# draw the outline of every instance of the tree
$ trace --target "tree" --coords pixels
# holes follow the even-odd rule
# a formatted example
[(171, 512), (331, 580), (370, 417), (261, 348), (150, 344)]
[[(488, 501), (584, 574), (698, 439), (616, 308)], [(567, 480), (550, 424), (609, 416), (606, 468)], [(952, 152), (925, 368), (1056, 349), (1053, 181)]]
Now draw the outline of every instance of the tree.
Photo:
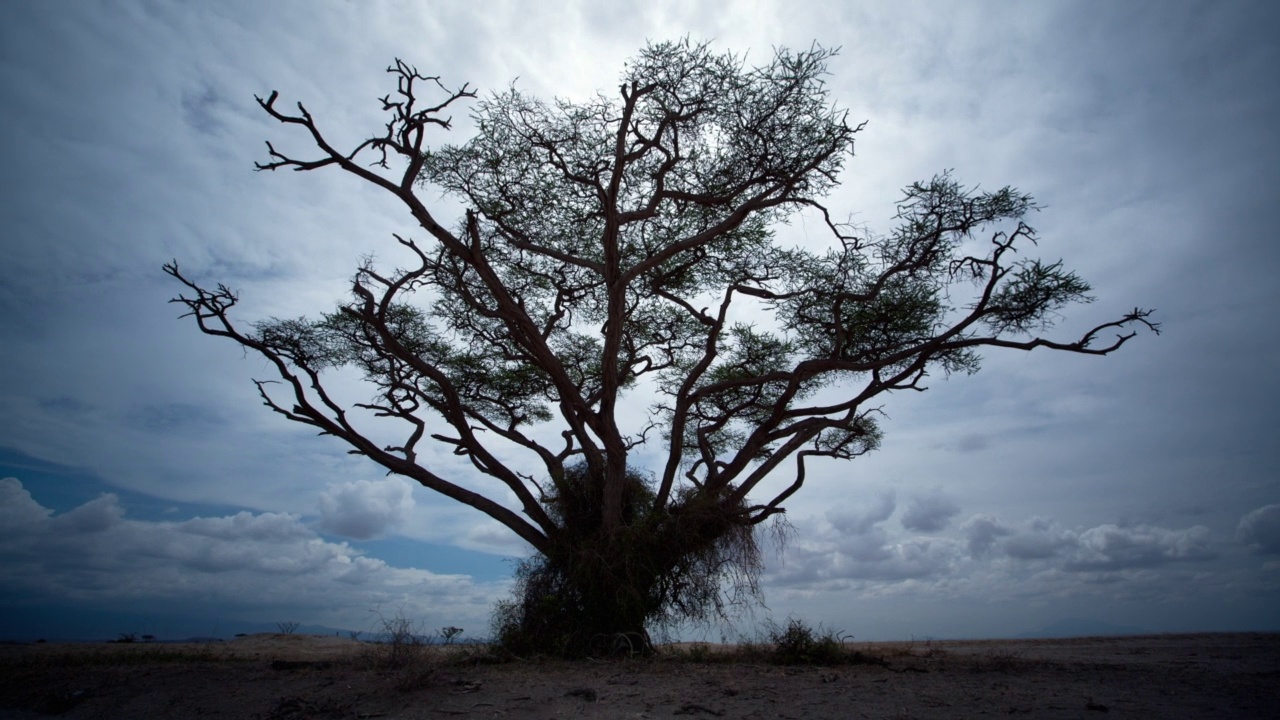
[[(876, 448), (881, 436), (874, 399), (897, 390), (922, 390), (929, 373), (974, 372), (982, 347), (1108, 355), (1143, 327), (1159, 330), (1139, 308), (1067, 342), (1040, 338), (1065, 306), (1091, 301), (1089, 286), (1061, 263), (1013, 256), (1038, 240), (1023, 218), (1037, 206), (1013, 187), (990, 192), (967, 189), (946, 173), (905, 188), (892, 234), (879, 237), (834, 220), (822, 199), (834, 186), (859, 131), (830, 100), (822, 79), (832, 50), (780, 51), (762, 68), (685, 41), (651, 45), (626, 67), (618, 95), (547, 103), (511, 89), (475, 103), (476, 136), (461, 145), (428, 144), (428, 134), (451, 128), (445, 111), (477, 94), (466, 85), (454, 90), (399, 60), (389, 69), (398, 89), (382, 99), (386, 128), (346, 153), (333, 146), (301, 102), (295, 113), (277, 107), (278, 92), (257, 101), (272, 118), (307, 132), (319, 151), (314, 159), (297, 159), (272, 147), (258, 170), (338, 168), (397, 197), (426, 234), (424, 239), (396, 238), (413, 264), (387, 273), (366, 260), (356, 271), (349, 300), (317, 319), (270, 319), (240, 330), (229, 317), (238, 297), (225, 286), (203, 288), (170, 263), (164, 269), (188, 288), (179, 298), (204, 333), (230, 338), (270, 361), (280, 379), (255, 382), (265, 404), (278, 414), (345, 441), (352, 451), (494, 519), (528, 542), (538, 554), (519, 569), (517, 596), (498, 613), (506, 640), (581, 654), (603, 641), (647, 642), (646, 626), (723, 611), (731, 590), (751, 592), (760, 564), (754, 528), (782, 514), (814, 458), (850, 459)], [(500, 484), (490, 496), (468, 490), (444, 469), (419, 463), (418, 448), (425, 438), (444, 445)], [(375, 392), (370, 402), (344, 408), (325, 389), (325, 372), (340, 366), (358, 367)], [(825, 248), (785, 245), (773, 230), (800, 212), (817, 219), (830, 235)], [(424, 188), (451, 193), (468, 207), (451, 227), (421, 199)], [(620, 403), (648, 393), (654, 398), (643, 426), (625, 424)], [(649, 474), (627, 461), (645, 443), (659, 445), (666, 460)], [(398, 422), (401, 441), (385, 447), (371, 440), (370, 426)], [(784, 477), (785, 489), (765, 498), (755, 493), (766, 476)]]

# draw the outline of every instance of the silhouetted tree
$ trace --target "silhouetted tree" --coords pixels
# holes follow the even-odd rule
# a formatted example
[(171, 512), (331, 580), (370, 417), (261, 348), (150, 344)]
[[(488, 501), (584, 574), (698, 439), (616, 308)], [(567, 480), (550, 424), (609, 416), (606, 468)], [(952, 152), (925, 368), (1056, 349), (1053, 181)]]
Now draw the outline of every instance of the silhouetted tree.
[[(617, 96), (545, 102), (511, 89), (475, 103), (476, 136), (461, 145), (428, 144), (428, 134), (451, 127), (444, 111), (476, 94), (465, 85), (455, 91), (398, 60), (390, 69), (398, 89), (381, 100), (388, 117), (384, 131), (346, 152), (333, 146), (301, 102), (294, 113), (277, 107), (278, 92), (257, 101), (273, 119), (306, 131), (319, 150), (313, 159), (294, 158), (272, 147), (260, 170), (338, 168), (400, 199), (426, 236), (418, 240), (395, 236), (412, 264), (387, 272), (367, 261), (356, 270), (351, 299), (318, 319), (270, 319), (242, 331), (228, 316), (238, 297), (226, 287), (203, 288), (170, 263), (164, 268), (190, 290), (178, 298), (205, 333), (230, 338), (270, 360), (283, 385), (256, 381), (265, 404), (285, 417), (341, 439), (356, 453), (499, 521), (538, 551), (518, 572), (518, 595), (498, 612), (501, 635), (512, 645), (580, 654), (601, 646), (644, 645), (652, 624), (722, 612), (732, 592), (753, 592), (761, 560), (753, 531), (801, 487), (811, 458), (850, 459), (876, 448), (881, 436), (872, 399), (895, 390), (921, 390), (929, 373), (974, 372), (983, 346), (1105, 355), (1124, 345), (1138, 325), (1158, 330), (1140, 308), (1065, 342), (1036, 336), (1069, 304), (1090, 301), (1088, 284), (1058, 263), (1015, 256), (1037, 239), (1023, 219), (1035, 206), (1031, 197), (1011, 188), (979, 193), (943, 174), (905, 189), (892, 234), (877, 237), (836, 221), (822, 202), (852, 152), (856, 128), (832, 103), (822, 79), (832, 50), (780, 51), (762, 68), (687, 42), (650, 45), (626, 67)], [(450, 448), (505, 488), (485, 496), (466, 488), (450, 470), (420, 462), (418, 447), (427, 438)], [(369, 403), (343, 407), (325, 389), (325, 371), (342, 366), (358, 367), (376, 392)], [(805, 212), (830, 232), (824, 247), (785, 245), (773, 227)], [(438, 218), (420, 191), (445, 191), (468, 205), (457, 223)], [(666, 460), (649, 474), (628, 463), (633, 451), (646, 442), (660, 445)], [(400, 422), (403, 440), (385, 447), (369, 439), (375, 416)], [(782, 491), (756, 496), (765, 477), (785, 478)]]

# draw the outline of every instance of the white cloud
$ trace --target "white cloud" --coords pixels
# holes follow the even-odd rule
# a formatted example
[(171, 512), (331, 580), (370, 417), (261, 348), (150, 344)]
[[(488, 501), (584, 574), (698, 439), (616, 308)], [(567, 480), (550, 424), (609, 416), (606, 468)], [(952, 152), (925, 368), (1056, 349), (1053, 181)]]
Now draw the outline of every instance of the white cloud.
[(392, 476), (380, 481), (362, 480), (330, 486), (319, 497), (320, 527), (325, 531), (361, 540), (379, 537), (396, 528), (408, 517), (414, 506), (412, 487), (408, 481), (398, 476)]
[(125, 514), (115, 494), (107, 493), (53, 519), (51, 527), (60, 533), (83, 534), (102, 533), (119, 524)]
[(1210, 545), (1210, 530), (1203, 526), (1195, 526), (1181, 530), (1174, 530), (1146, 525), (1123, 527), (1107, 524), (1088, 529), (1079, 535), (1072, 557), (1065, 563), (1064, 568), (1071, 571), (1092, 571), (1150, 567), (1176, 561), (1189, 561), (1209, 559), (1215, 554)]
[(796, 521), (800, 531), (782, 559), (767, 572), (766, 586), (775, 592), (802, 591), (838, 604), (854, 597), (910, 596), (927, 603), (964, 598), (966, 602), (987, 602), (991, 597), (1018, 598), (1021, 602), (1039, 604), (1075, 597), (1143, 602), (1169, 594), (1186, 594), (1187, 577), (1196, 576), (1199, 589), (1226, 587), (1241, 577), (1212, 571), (1199, 562), (1217, 558), (1209, 529), (1201, 525), (1177, 530), (1144, 524), (1128, 526), (1108, 524), (1072, 529), (1050, 518), (1034, 517), (1013, 525), (989, 514), (975, 514), (953, 531), (927, 536), (904, 531), (885, 523), (893, 511), (891, 495), (883, 494), (867, 507), (828, 512), (827, 517)]
[(1003, 557), (1021, 563), (1040, 563), (1068, 572), (1099, 572), (1146, 568), (1173, 562), (1206, 560), (1215, 556), (1209, 529), (1202, 524), (1179, 530), (1143, 524), (1128, 526), (1105, 524), (1087, 528), (1069, 529), (1050, 519), (1035, 516), (1016, 529), (989, 515), (975, 515), (962, 526), (970, 556), (976, 559)]
[(0, 582), (11, 594), (31, 594), (61, 601), (81, 601), (104, 607), (146, 604), (206, 609), (212, 606), (246, 620), (269, 621), (271, 612), (289, 612), (300, 620), (356, 629), (367, 627), (369, 609), (394, 606), (427, 623), (466, 623), (472, 627), (484, 627), (492, 602), (507, 590), (502, 583), (481, 584), (464, 575), (441, 575), (418, 569), (392, 567), (345, 544), (325, 541), (293, 514), (242, 512), (231, 516), (195, 518), (178, 522), (128, 520), (115, 495), (105, 495), (58, 516), (35, 502), (17, 479), (0, 479), (0, 497), (7, 521), (0, 525), (12, 534), (0, 548)]
[(1241, 518), (1237, 530), (1237, 540), (1242, 543), (1253, 547), (1260, 552), (1270, 554), (1280, 553), (1280, 504), (1272, 504), (1255, 509)]
[(853, 582), (869, 582), (876, 585), (931, 577), (949, 573), (958, 557), (959, 545), (948, 539), (919, 537), (890, 539), (880, 528), (867, 534), (845, 537), (841, 541), (797, 544), (788, 548), (785, 558), (767, 574), (767, 585), (779, 587), (814, 587), (828, 590), (846, 588)]
[(234, 541), (251, 540), (257, 542), (290, 542), (314, 536), (312, 532), (300, 524), (295, 516), (281, 513), (268, 513), (256, 514), (243, 511), (231, 516), (208, 518), (195, 518), (178, 524), (184, 532), (217, 540)]
[(959, 556), (960, 544), (945, 538), (892, 536), (883, 524), (892, 516), (897, 506), (893, 491), (883, 491), (869, 504), (859, 507), (845, 507), (826, 512), (825, 522), (815, 519), (807, 524), (801, 538), (788, 547), (785, 558), (776, 569), (770, 571), (769, 583), (834, 588), (847, 586), (850, 582), (865, 581), (897, 582), (949, 573)]
[(31, 527), (38, 526), (48, 518), (52, 511), (39, 505), (32, 497), (30, 493), (17, 478), (7, 477), (0, 480), (0, 534), (10, 534), (17, 535)]

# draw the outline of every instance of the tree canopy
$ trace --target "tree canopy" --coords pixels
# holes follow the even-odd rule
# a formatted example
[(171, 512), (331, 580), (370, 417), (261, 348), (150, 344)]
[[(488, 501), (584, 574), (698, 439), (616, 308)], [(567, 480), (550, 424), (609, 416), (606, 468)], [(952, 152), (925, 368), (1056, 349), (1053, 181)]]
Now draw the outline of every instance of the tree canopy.
[[(805, 480), (808, 459), (850, 459), (876, 448), (881, 436), (874, 399), (897, 390), (920, 390), (930, 373), (976, 372), (983, 347), (1106, 355), (1124, 345), (1140, 327), (1158, 330), (1141, 307), (1065, 341), (1042, 337), (1067, 306), (1092, 301), (1090, 286), (1062, 264), (1027, 257), (1038, 236), (1024, 220), (1037, 204), (1018, 189), (975, 190), (944, 173), (905, 188), (891, 233), (880, 236), (838, 221), (823, 202), (852, 154), (860, 130), (832, 100), (823, 80), (832, 49), (779, 50), (762, 66), (685, 41), (650, 45), (626, 66), (618, 90), (580, 102), (532, 98), (513, 87), (474, 102), (475, 135), (459, 145), (436, 142), (455, 103), (478, 98), (468, 85), (454, 89), (398, 60), (389, 70), (397, 90), (382, 99), (386, 127), (348, 152), (333, 147), (304, 105), (282, 110), (277, 92), (257, 101), (270, 117), (309, 133), (319, 153), (311, 159), (291, 157), (272, 147), (258, 170), (338, 168), (399, 198), (425, 236), (396, 237), (410, 263), (385, 271), (368, 260), (355, 271), (350, 299), (315, 319), (270, 319), (241, 330), (229, 316), (238, 296), (225, 286), (205, 289), (170, 263), (164, 268), (188, 288), (178, 299), (204, 332), (229, 338), (271, 360), (282, 386), (258, 380), (261, 397), (274, 412), (338, 438), (387, 469), (490, 516), (549, 558), (565, 557), (565, 537), (578, 548), (645, 527), (662, 565), (678, 564), (779, 513)], [(468, 490), (444, 469), (419, 462), (422, 441), (442, 443), (509, 490), (516, 504)], [(325, 372), (340, 365), (358, 368), (375, 392), (369, 402), (345, 408), (325, 392)], [(829, 238), (815, 244), (782, 242), (776, 229), (799, 214), (818, 219)], [(400, 421), (402, 440), (387, 447), (369, 440), (370, 415)], [(627, 459), (642, 444), (660, 446), (664, 460), (648, 480)], [(463, 201), (467, 210), (455, 221), (439, 218), (425, 198), (441, 190)], [(682, 513), (711, 529), (692, 546), (669, 540)], [(759, 498), (756, 491), (767, 476), (785, 478), (781, 490)], [(641, 430), (626, 430), (642, 399), (649, 411)]]

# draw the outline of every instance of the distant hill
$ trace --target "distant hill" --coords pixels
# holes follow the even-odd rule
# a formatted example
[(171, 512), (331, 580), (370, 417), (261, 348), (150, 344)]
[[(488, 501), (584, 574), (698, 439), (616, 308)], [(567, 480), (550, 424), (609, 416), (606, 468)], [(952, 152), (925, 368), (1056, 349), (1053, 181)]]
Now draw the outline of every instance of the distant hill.
[[(95, 608), (87, 611), (83, 608), (51, 604), (35, 605), (10, 605), (0, 602), (0, 641), (32, 642), (41, 639), (51, 642), (105, 642), (131, 635), (140, 643), (145, 635), (152, 635), (158, 642), (205, 642), (218, 639), (228, 640), (238, 634), (275, 633), (280, 632), (279, 624), (272, 622), (249, 622), (192, 615), (117, 611)], [(297, 634), (349, 636), (349, 630), (318, 625), (301, 625), (294, 630)], [(361, 636), (367, 638), (370, 633), (366, 629)]]
[(1054, 638), (1135, 635), (1151, 634), (1151, 630), (1138, 626), (1117, 625), (1093, 619), (1073, 618), (1066, 618), (1054, 622), (1037, 630), (1022, 633), (1014, 636), (1021, 639)]

